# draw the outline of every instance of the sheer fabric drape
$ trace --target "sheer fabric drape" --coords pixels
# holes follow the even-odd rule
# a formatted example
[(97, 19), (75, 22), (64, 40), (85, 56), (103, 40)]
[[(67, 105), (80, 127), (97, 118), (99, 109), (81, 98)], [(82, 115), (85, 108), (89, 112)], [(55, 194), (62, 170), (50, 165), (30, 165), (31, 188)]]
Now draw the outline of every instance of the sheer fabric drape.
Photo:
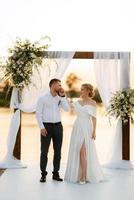
[[(109, 104), (109, 102), (112, 94), (113, 92), (121, 90), (125, 88), (129, 88), (130, 86), (130, 53), (128, 52), (95, 52), (94, 55), (94, 69), (96, 80), (97, 86), (101, 96), (105, 109)], [(119, 118), (116, 122), (113, 142), (112, 144), (112, 148), (110, 149), (108, 157), (109, 157), (109, 161), (107, 162), (106, 166), (113, 168), (128, 168), (126, 169), (132, 168), (132, 166), (131, 162), (122, 160), (122, 128), (121, 121)]]

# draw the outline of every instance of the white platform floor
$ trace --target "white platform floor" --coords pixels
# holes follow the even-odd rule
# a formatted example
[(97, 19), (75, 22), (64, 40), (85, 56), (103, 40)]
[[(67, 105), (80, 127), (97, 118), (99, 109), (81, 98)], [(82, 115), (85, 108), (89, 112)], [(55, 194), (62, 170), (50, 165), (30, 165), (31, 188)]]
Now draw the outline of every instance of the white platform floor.
[[(48, 170), (49, 174), (48, 174), (46, 183), (40, 183), (39, 181), (40, 177), (40, 173), (39, 166), (35, 165), (31, 165), (24, 169), (7, 169), (4, 173), (0, 178), (0, 199), (3, 200), (61, 200), (117, 200), (134, 200), (134, 170), (129, 171), (127, 170), (117, 170), (105, 169), (103, 168), (104, 172), (108, 178), (108, 181), (102, 183), (96, 184), (92, 184), (88, 183), (84, 185), (75, 184), (71, 183), (63, 182), (56, 182), (51, 179), (51, 165), (48, 166)], [(61, 169), (61, 176), (63, 176), (65, 170), (65, 166), (66, 165), (62, 164)]]

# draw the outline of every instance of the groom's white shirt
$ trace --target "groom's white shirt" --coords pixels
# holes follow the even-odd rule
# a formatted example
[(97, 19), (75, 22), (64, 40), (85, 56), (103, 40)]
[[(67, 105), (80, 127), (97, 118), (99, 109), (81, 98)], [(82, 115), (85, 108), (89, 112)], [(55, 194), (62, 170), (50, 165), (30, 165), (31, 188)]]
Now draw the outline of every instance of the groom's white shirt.
[(61, 97), (57, 95), (58, 96), (53, 97), (51, 93), (49, 92), (48, 92), (38, 100), (36, 110), (36, 116), (40, 129), (43, 129), (44, 127), (43, 122), (47, 122), (54, 123), (59, 122), (61, 121), (60, 108), (62, 108), (66, 111), (70, 110), (69, 109), (69, 105), (67, 100), (66, 97)]

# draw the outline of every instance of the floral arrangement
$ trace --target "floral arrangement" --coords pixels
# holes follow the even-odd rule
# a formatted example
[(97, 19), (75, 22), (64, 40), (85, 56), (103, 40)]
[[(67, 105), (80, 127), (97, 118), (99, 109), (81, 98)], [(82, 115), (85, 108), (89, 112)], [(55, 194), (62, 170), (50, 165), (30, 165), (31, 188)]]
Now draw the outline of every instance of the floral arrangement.
[[(22, 89), (25, 87), (23, 86), (28, 86), (31, 82), (31, 76), (33, 72), (33, 67), (37, 69), (38, 71), (38, 67), (41, 66), (41, 65), (43, 61), (44, 55), (41, 54), (42, 51), (46, 51), (50, 45), (46, 44), (43, 45), (39, 42), (43, 41), (41, 40), (34, 42), (33, 43), (28, 40), (25, 40), (17, 39), (15, 43), (14, 47), (10, 48), (9, 51), (9, 56), (4, 65), (3, 64), (4, 70), (4, 79), (10, 81), (11, 85), (12, 86), (16, 87), (18, 89)], [(50, 40), (48, 37), (44, 37), (43, 39), (44, 39), (48, 38)]]
[(117, 118), (120, 117), (124, 123), (128, 122), (128, 119), (131, 119), (131, 122), (134, 122), (133, 119), (132, 115), (134, 112), (134, 90), (132, 89), (125, 89), (121, 91), (117, 91), (112, 97), (110, 101), (110, 104), (108, 108), (107, 109), (107, 115), (113, 116)]

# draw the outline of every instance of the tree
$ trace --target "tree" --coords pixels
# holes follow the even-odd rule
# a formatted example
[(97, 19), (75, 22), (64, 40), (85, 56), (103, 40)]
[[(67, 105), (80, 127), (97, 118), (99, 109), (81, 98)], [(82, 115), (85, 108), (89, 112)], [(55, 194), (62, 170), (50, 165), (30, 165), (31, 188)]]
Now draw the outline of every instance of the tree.
[(73, 98), (74, 97), (78, 97), (79, 95), (79, 90), (77, 88), (76, 84), (78, 84), (79, 83), (81, 79), (74, 73), (70, 73), (67, 77), (66, 80), (66, 84), (68, 88), (68, 89), (67, 93), (68, 97)]
[(66, 83), (70, 91), (71, 90), (76, 89), (76, 84), (81, 80), (75, 73), (71, 73), (67, 76)]

